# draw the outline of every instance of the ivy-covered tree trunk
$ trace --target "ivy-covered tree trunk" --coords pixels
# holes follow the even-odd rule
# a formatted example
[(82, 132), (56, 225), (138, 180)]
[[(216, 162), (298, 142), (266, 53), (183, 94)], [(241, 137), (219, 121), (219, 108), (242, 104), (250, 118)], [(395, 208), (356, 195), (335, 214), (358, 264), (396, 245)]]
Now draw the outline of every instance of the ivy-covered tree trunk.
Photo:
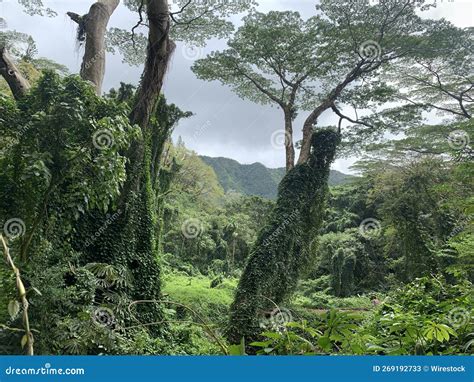
[[(126, 174), (127, 178), (115, 207), (115, 215), (119, 217), (109, 225), (108, 236), (88, 252), (93, 256), (89, 260), (125, 266), (131, 271), (132, 284), (124, 289), (130, 299), (137, 301), (146, 301), (146, 303), (138, 304), (136, 318), (144, 324), (160, 321), (161, 311), (158, 301), (160, 297), (160, 271), (158, 261), (156, 229), (157, 221), (154, 184), (153, 180), (158, 169), (156, 165), (157, 155), (154, 150), (161, 139), (169, 134), (157, 123), (153, 123), (152, 117), (155, 112), (168, 63), (175, 46), (169, 37), (169, 13), (167, 0), (147, 0), (146, 5), (149, 27), (149, 37), (147, 51), (147, 56), (140, 86), (135, 97), (135, 102), (130, 115), (130, 123), (140, 126), (143, 136), (133, 142), (127, 152), (128, 161)], [(107, 219), (103, 217), (97, 220), (102, 223)], [(162, 129), (157, 134), (152, 129)], [(158, 329), (152, 325), (151, 329)]]
[(227, 331), (227, 337), (231, 343), (239, 343), (243, 337), (248, 341), (256, 338), (261, 333), (260, 321), (265, 313), (274, 309), (276, 304), (282, 303), (286, 297), (294, 291), (299, 277), (309, 259), (311, 244), (322, 222), (330, 166), (335, 156), (336, 148), (340, 140), (339, 134), (331, 130), (323, 130), (312, 134), (312, 149), (308, 162), (296, 166), (286, 174), (279, 187), (277, 202), (267, 224), (259, 233), (253, 252), (241, 277), (234, 301), (231, 307), (230, 321)]

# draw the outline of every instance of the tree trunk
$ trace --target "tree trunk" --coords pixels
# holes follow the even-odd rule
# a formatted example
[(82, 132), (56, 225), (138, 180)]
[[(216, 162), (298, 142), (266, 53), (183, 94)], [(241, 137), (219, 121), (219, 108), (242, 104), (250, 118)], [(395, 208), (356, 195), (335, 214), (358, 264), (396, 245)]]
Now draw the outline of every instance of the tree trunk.
[(302, 164), (307, 162), (310, 156), (311, 146), (311, 139), (313, 132), (313, 127), (316, 123), (320, 115), (326, 110), (332, 106), (333, 100), (328, 98), (324, 102), (311, 112), (309, 116), (306, 119), (303, 126), (303, 136), (302, 143), (298, 160), (297, 164)]
[[(294, 291), (300, 274), (307, 264), (311, 253), (311, 244), (322, 222), (330, 165), (334, 158), (340, 135), (332, 130), (320, 130), (311, 137), (312, 152), (307, 162), (296, 166), (286, 174), (280, 185), (276, 205), (269, 218), (269, 222), (260, 232), (254, 248), (241, 278), (231, 310), (229, 325), (226, 333), (230, 343), (238, 344), (244, 336), (246, 344), (256, 340), (262, 331), (262, 324), (266, 322), (264, 315), (270, 311), (276, 314), (275, 305), (281, 304), (288, 295)], [(270, 321), (277, 323), (281, 320), (277, 317), (270, 317)]]
[(344, 80), (337, 85), (328, 95), (325, 100), (312, 111), (306, 119), (303, 125), (303, 139), (299, 158), (297, 163), (300, 164), (306, 163), (310, 159), (311, 143), (311, 138), (313, 134), (313, 126), (316, 124), (319, 117), (323, 112), (331, 107), (344, 89), (349, 84), (357, 78), (361, 72), (361, 68), (365, 62), (362, 60), (348, 73)]
[(67, 13), (69, 17), (79, 25), (78, 38), (81, 40), (85, 35), (85, 50), (81, 66), (80, 74), (83, 79), (93, 83), (97, 94), (101, 94), (102, 85), (105, 72), (105, 58), (106, 54), (105, 37), (108, 23), (111, 16), (119, 4), (120, 0), (99, 0), (91, 6), (88, 13), (83, 17), (71, 12)]
[[(139, 88), (136, 95), (136, 102), (130, 114), (130, 123), (139, 125), (142, 131), (142, 136), (131, 144), (127, 152), (128, 163), (126, 170), (127, 177), (116, 207), (122, 213), (109, 227), (110, 236), (98, 244), (98, 248), (91, 248), (92, 261), (103, 261), (126, 266), (132, 273), (134, 284), (127, 292), (132, 300), (148, 300), (150, 304), (140, 304), (135, 315), (144, 323), (161, 321), (161, 305), (158, 301), (161, 295), (160, 268), (157, 259), (159, 245), (156, 226), (157, 219), (156, 193), (153, 189), (153, 171), (159, 171), (152, 163), (153, 139), (154, 133), (150, 132), (150, 119), (155, 112), (167, 66), (175, 45), (169, 38), (170, 19), (167, 0), (150, 0), (146, 1), (149, 31), (147, 56)], [(160, 331), (160, 326), (151, 326), (149, 330)], [(166, 134), (166, 129), (159, 133)]]
[(0, 75), (5, 79), (9, 86), (15, 99), (19, 100), (21, 98), (27, 93), (30, 88), (30, 83), (26, 80), (18, 69), (9, 55), (5, 47), (0, 47)]
[(293, 136), (292, 117), (291, 110), (287, 108), (284, 109), (285, 127), (285, 141), (286, 163), (286, 171), (288, 172), (294, 167), (295, 157), (295, 153), (293, 141)]

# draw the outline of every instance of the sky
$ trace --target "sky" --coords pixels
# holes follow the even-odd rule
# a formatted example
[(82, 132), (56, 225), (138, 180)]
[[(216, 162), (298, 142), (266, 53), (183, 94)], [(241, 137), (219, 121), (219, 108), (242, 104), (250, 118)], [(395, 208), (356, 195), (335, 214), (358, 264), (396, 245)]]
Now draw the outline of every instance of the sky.
[[(284, 148), (275, 143), (283, 126), (282, 111), (276, 107), (264, 106), (241, 99), (228, 88), (216, 81), (208, 82), (197, 79), (190, 68), (196, 59), (205, 57), (211, 51), (225, 49), (225, 41), (213, 39), (203, 48), (192, 48), (179, 42), (172, 59), (163, 90), (168, 101), (174, 103), (183, 110), (193, 112), (195, 116), (181, 121), (175, 129), (173, 139), (181, 136), (187, 147), (202, 155), (228, 157), (243, 163), (261, 162), (268, 167), (284, 167), (285, 161)], [(80, 14), (85, 14), (94, 0), (77, 0), (43, 1), (45, 5), (55, 10), (59, 16), (52, 18), (26, 15), (16, 0), (0, 0), (0, 17), (7, 21), (8, 29), (13, 29), (30, 35), (35, 39), (40, 57), (46, 57), (67, 66), (71, 73), (79, 73), (82, 55), (75, 42), (76, 26), (66, 15), (67, 10)], [(438, 19), (443, 17), (460, 27), (474, 26), (474, 0), (439, 0), (437, 8), (424, 13), (427, 17)], [(123, 82), (138, 84), (143, 67), (132, 67), (123, 63), (120, 55), (108, 54), (103, 90), (107, 91)], [(298, 11), (304, 19), (315, 15), (315, 5), (318, 0), (259, 0), (258, 10), (264, 12), (272, 10), (289, 10)], [(108, 26), (131, 29), (138, 20), (138, 16), (121, 4), (111, 18)], [(358, 158), (336, 159), (332, 168), (347, 173), (351, 172), (350, 167)], [(306, 113), (301, 112), (294, 124), (295, 141), (301, 139), (301, 128)], [(317, 122), (322, 125), (337, 124), (337, 118), (330, 112), (325, 112)], [(238, 26), (242, 15), (236, 15), (231, 20)]]

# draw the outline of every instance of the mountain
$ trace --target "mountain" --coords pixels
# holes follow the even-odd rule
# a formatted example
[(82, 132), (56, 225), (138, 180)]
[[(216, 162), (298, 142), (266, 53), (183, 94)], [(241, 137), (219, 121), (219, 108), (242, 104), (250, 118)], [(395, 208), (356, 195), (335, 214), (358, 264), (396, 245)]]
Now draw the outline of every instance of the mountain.
[[(226, 192), (231, 190), (248, 195), (256, 195), (271, 199), (276, 199), (278, 185), (285, 174), (285, 168), (267, 168), (262, 164), (257, 162), (252, 164), (241, 164), (235, 160), (222, 157), (217, 157), (199, 156), (205, 163), (213, 168), (221, 185)], [(331, 170), (329, 178), (329, 184), (333, 186), (350, 182), (355, 176), (345, 174), (335, 170)]]

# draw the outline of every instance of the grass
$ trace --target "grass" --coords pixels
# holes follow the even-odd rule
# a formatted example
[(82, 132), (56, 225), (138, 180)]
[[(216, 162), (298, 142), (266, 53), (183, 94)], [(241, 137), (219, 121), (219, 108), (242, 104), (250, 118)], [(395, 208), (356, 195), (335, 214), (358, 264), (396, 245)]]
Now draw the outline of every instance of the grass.
[[(220, 325), (227, 319), (228, 311), (233, 299), (238, 280), (225, 278), (217, 287), (211, 288), (210, 286), (212, 279), (205, 276), (191, 276), (176, 271), (165, 274), (163, 291), (166, 299), (188, 306), (194, 310), (208, 322)], [(322, 292), (317, 292), (306, 296), (298, 294), (293, 297), (291, 304), (299, 313), (296, 318), (301, 314), (307, 318), (313, 315), (319, 315), (324, 314), (326, 310), (333, 308), (360, 314), (364, 315), (372, 310), (372, 304), (369, 296), (355, 296), (344, 298), (340, 298), (329, 295)]]
[(238, 281), (234, 279), (224, 279), (223, 282), (214, 288), (210, 288), (211, 279), (204, 276), (195, 276), (191, 277), (180, 273), (167, 273), (164, 278), (164, 282), (163, 291), (166, 299), (186, 305), (193, 309), (199, 314), (205, 318), (213, 322), (221, 322), (226, 319), (229, 306), (232, 302), (235, 289)]
[(368, 310), (372, 309), (371, 299), (367, 296), (354, 296), (343, 298), (335, 297), (321, 292), (317, 292), (306, 296), (299, 294), (294, 297), (293, 302), (294, 305), (309, 309), (329, 309), (334, 308), (344, 310)]

